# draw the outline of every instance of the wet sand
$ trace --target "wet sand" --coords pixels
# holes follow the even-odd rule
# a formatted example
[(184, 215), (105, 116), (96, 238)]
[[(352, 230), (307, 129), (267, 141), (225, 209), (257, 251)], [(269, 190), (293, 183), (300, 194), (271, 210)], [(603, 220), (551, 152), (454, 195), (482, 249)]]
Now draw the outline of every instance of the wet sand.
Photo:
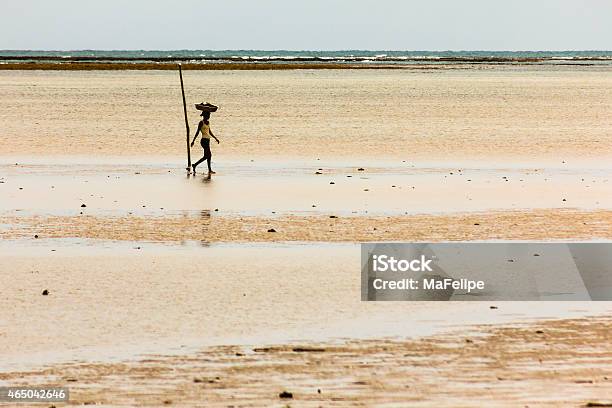
[[(486, 398), (493, 406), (586, 404), (609, 396), (609, 303), (490, 302), (373, 304), (359, 302), (359, 241), (612, 240), (612, 197), (609, 179), (612, 169), (612, 81), (607, 68), (506, 67), (481, 70), (371, 71), (190, 72), (187, 78), (189, 103), (207, 99), (223, 106), (213, 125), (223, 144), (213, 146), (217, 175), (211, 179), (185, 175), (184, 130), (176, 72), (0, 72), (0, 88), (8, 101), (0, 107), (0, 265), (3, 294), (0, 300), (0, 385), (68, 383), (77, 403), (92, 402), (115, 406), (195, 405), (377, 405), (470, 406), (472, 398)], [(324, 353), (288, 351), (295, 346), (325, 349)], [(294, 402), (277, 398), (283, 389), (294, 393)], [(529, 320), (530, 326), (507, 326)], [(275, 345), (264, 353), (252, 350)]]
[(462, 168), (420, 167), (399, 163), (362, 168), (336, 165), (309, 166), (298, 162), (270, 163), (239, 163), (219, 165), (217, 175), (211, 180), (202, 175), (190, 176), (168, 164), (133, 164), (128, 167), (118, 159), (86, 166), (76, 158), (62, 164), (56, 160), (0, 164), (3, 174), (0, 186), (4, 199), (0, 205), (0, 237), (7, 239), (87, 238), (107, 240), (165, 242), (332, 242), (501, 240), (610, 239), (612, 235), (612, 189), (607, 168), (573, 168), (568, 165), (550, 168)]
[[(204, 246), (186, 243), (182, 246), (141, 242), (118, 243), (110, 241), (72, 239), (29, 242), (3, 242), (0, 246), (0, 270), (12, 272), (1, 279), (4, 295), (0, 301), (3, 316), (0, 358), (3, 362), (1, 372), (72, 361), (102, 361), (132, 359), (147, 353), (188, 353), (206, 346), (244, 344), (254, 346), (292, 341), (335, 341), (342, 339), (402, 338), (429, 335), (448, 330), (462, 330), (471, 324), (508, 322), (525, 319), (564, 317), (609, 313), (611, 305), (606, 302), (587, 303), (583, 302), (496, 302), (505, 306), (498, 310), (490, 309), (491, 302), (452, 302), (439, 304), (407, 302), (383, 303), (360, 302), (359, 246), (342, 244), (253, 244)], [(46, 288), (50, 295), (40, 295)]]
[(367, 406), (470, 407), (476, 405), (503, 407), (529, 406), (546, 407), (570, 406), (579, 407), (602, 407), (611, 405), (610, 392), (612, 385), (612, 355), (609, 350), (611, 322), (609, 318), (587, 318), (498, 327), (483, 327), (473, 330), (403, 341), (380, 339), (372, 341), (355, 340), (339, 343), (295, 343), (256, 348), (240, 346), (217, 347), (184, 356), (153, 355), (141, 360), (102, 364), (80, 363), (62, 365), (46, 369), (0, 374), (0, 380), (15, 384), (70, 385), (72, 404), (115, 406), (171, 406), (186, 407), (203, 404), (211, 407), (241, 406), (295, 406), (314, 407)]
[[(612, 156), (612, 119), (609, 113), (612, 108), (612, 68), (544, 67), (504, 67), (490, 70), (469, 69), (417, 72), (398, 70), (360, 71), (356, 70), (253, 71), (194, 71), (184, 75), (188, 106), (207, 100), (218, 104), (221, 110), (212, 118), (212, 127), (223, 143), (213, 146), (213, 153), (222, 162), (231, 157), (238, 157), (247, 162), (267, 157), (274, 161), (299, 158), (305, 161), (355, 159), (359, 161), (393, 159), (413, 164), (425, 162), (457, 162), (510, 164), (527, 163), (537, 167), (547, 163), (609, 161)], [(0, 71), (0, 84), (5, 102), (0, 108), (0, 119), (3, 123), (0, 142), (2, 156), (39, 155), (126, 156), (166, 156), (177, 162), (185, 157), (185, 132), (178, 72), (159, 71), (131, 72), (124, 71), (56, 72)], [(193, 130), (199, 119), (196, 109), (188, 110)], [(203, 153), (197, 144), (193, 157)]]

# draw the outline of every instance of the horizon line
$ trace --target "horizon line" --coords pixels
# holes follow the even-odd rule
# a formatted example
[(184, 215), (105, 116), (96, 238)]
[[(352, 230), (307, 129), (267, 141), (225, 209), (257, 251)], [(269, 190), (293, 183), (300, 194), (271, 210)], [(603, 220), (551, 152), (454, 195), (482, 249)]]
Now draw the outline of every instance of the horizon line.
[(0, 49), (0, 52), (16, 52), (20, 51), (39, 52), (74, 52), (97, 51), (107, 52), (122, 51), (166, 52), (169, 51), (210, 51), (215, 52), (232, 51), (236, 52), (240, 51), (263, 52), (338, 52), (358, 51), (373, 52), (612, 52), (612, 50), (598, 49), (507, 49), (411, 49), (349, 49), (351, 48), (343, 49), (247, 49), (243, 48), (211, 49), (190, 49), (186, 48), (168, 49), (140, 49), (136, 48), (132, 49), (124, 48), (126, 49), (104, 49), (84, 48), (82, 49)]

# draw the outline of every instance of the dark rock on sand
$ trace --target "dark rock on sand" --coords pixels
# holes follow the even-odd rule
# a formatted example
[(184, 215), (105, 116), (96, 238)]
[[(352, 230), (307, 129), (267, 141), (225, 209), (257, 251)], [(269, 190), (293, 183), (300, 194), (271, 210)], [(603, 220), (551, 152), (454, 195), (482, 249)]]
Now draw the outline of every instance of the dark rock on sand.
[(291, 350), (294, 352), (323, 352), (327, 351), (323, 348), (309, 347), (295, 347)]
[(267, 232), (272, 233), (276, 233), (277, 231), (273, 228), (270, 229), (269, 228)]
[(291, 399), (293, 398), (293, 394), (290, 392), (284, 391), (279, 394), (279, 398), (284, 399)]
[(86, 204), (81, 204), (81, 208), (86, 208), (87, 207)]
[(46, 289), (42, 291), (42, 295), (44, 296), (48, 296), (49, 295), (49, 291)]

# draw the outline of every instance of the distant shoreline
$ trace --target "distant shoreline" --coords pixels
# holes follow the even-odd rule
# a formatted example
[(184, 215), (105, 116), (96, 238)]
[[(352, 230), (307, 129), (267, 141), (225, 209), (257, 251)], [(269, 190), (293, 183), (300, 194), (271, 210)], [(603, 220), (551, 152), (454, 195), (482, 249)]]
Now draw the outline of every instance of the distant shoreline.
[[(260, 63), (248, 62), (246, 63), (217, 63), (211, 64), (191, 63), (181, 64), (183, 70), (289, 70), (312, 69), (426, 69), (436, 68), (430, 65), (399, 65), (379, 64), (375, 65), (359, 64), (319, 63)], [(176, 70), (178, 63), (128, 62), (66, 62), (62, 63), (36, 62), (24, 62), (20, 63), (0, 63), (0, 70), (54, 70), (63, 71), (130, 70)], [(439, 65), (439, 69), (445, 65)]]
[[(447, 62), (410, 64), (372, 63), (310, 62), (292, 62), (288, 63), (272, 62), (228, 62), (206, 63), (181, 63), (183, 70), (320, 70), (437, 70), (483, 68), (492, 68), (508, 66), (573, 67), (580, 68), (597, 67), (604, 68), (611, 67), (612, 64), (592, 63), (580, 63), (564, 62), (550, 63), (538, 61), (508, 61), (504, 62), (484, 61), (474, 61), (458, 62)], [(176, 70), (178, 63), (174, 62), (90, 62), (71, 61), (59, 62), (42, 62), (25, 61), (21, 62), (0, 62), (0, 71), (27, 70), (66, 71), (86, 71), (149, 70)]]
[(414, 70), (451, 69), (490, 68), (502, 66), (543, 66), (612, 67), (612, 51), (525, 51), (521, 52), (495, 51), (363, 51), (356, 50), (336, 51), (299, 51), (231, 50), (220, 51), (208, 50), (126, 51), (94, 50), (51, 51), (15, 50), (0, 50), (0, 70), (174, 70), (179, 63), (187, 70), (289, 70), (312, 69), (409, 69)]

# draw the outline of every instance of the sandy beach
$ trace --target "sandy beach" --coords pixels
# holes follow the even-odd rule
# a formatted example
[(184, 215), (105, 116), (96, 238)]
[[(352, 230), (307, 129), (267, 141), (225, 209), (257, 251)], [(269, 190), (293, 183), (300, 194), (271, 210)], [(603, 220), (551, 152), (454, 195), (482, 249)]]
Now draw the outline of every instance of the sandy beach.
[[(609, 108), (612, 103), (612, 67), (502, 67), (495, 69), (457, 70), (452, 66), (447, 69), (430, 71), (392, 70), (359, 71), (355, 70), (234, 71), (190, 72), (185, 77), (186, 94), (190, 105), (209, 99), (222, 108), (213, 121), (213, 128), (224, 138), (215, 151), (221, 158), (238, 157), (247, 162), (265, 157), (277, 162), (303, 158), (315, 165), (316, 159), (335, 161), (355, 158), (362, 167), (369, 160), (405, 160), (407, 164), (475, 162), (543, 165), (581, 162), (587, 166), (612, 158)], [(171, 157), (176, 161), (185, 156), (185, 132), (178, 73), (165, 71), (126, 72), (0, 71), (0, 85), (6, 103), (0, 113), (3, 125), (0, 141), (3, 156), (26, 155), (141, 156)], [(189, 110), (192, 127), (198, 123), (198, 112), (193, 108)]]
[[(359, 301), (359, 243), (378, 241), (608, 241), (612, 239), (612, 75), (609, 67), (491, 66), (408, 70), (188, 71), (185, 75), (188, 104), (209, 100), (221, 106), (211, 123), (222, 144), (213, 146), (215, 177), (186, 175), (185, 133), (177, 72), (165, 71), (1, 71), (0, 192), (0, 385), (69, 385), (72, 405), (133, 406), (404, 406), (472, 406), (475, 397), (495, 406), (590, 406), (611, 402), (610, 302), (410, 302), (368, 303)], [(192, 130), (198, 122), (197, 111), (190, 109)], [(197, 144), (192, 157), (202, 155)], [(285, 390), (292, 398), (278, 397)]]

